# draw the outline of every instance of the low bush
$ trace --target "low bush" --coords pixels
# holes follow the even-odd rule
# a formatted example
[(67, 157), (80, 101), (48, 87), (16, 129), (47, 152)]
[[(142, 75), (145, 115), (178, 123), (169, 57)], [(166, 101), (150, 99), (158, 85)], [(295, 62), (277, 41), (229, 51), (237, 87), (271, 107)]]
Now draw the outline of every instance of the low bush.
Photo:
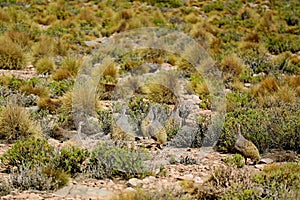
[(244, 167), (245, 163), (242, 161), (244, 160), (243, 156), (239, 154), (235, 154), (234, 156), (230, 156), (223, 159), (222, 161), (229, 165), (232, 165), (237, 167), (240, 168)]
[(49, 163), (53, 162), (53, 158), (54, 158), (56, 153), (54, 147), (49, 144), (48, 143), (45, 139), (41, 139), (32, 137), (28, 139), (23, 141), (21, 140), (18, 141), (1, 157), (2, 161), (12, 167), (14, 167), (21, 168), (24, 164), (26, 168), (30, 168), (38, 164), (43, 165), (49, 164)]
[(210, 178), (200, 186), (189, 185), (194, 189), (188, 188), (195, 193), (194, 197), (197, 199), (266, 199), (296, 199), (300, 198), (299, 187), (300, 166), (299, 163), (285, 163), (287, 164), (280, 165), (272, 164), (265, 167), (262, 172), (254, 173), (245, 168), (241, 169), (232, 166), (216, 169)]
[(24, 190), (37, 190), (44, 191), (55, 190), (61, 188), (67, 184), (69, 180), (69, 175), (61, 169), (56, 169), (52, 167), (44, 167), (46, 166), (35, 164), (37, 165), (29, 167), (25, 165), (23, 165), (19, 166), (19, 168), (12, 171), (11, 175), (9, 179), (10, 182), (13, 187), (18, 189), (19, 190), (23, 191)]
[(81, 172), (83, 162), (88, 158), (89, 154), (89, 152), (88, 151), (74, 146), (69, 146), (71, 147), (66, 147), (62, 148), (58, 157), (56, 160), (57, 164), (58, 163), (56, 167), (61, 169), (66, 172), (73, 175), (74, 174)]
[(258, 148), (260, 152), (265, 152), (271, 149), (280, 149), (293, 150), (299, 152), (300, 148), (299, 137), (299, 133), (298, 135), (300, 125), (299, 114), (300, 116), (299, 108), (299, 104), (291, 104), (285, 103), (280, 106), (268, 108), (246, 108), (227, 113), (224, 126), (223, 132), (220, 137), (217, 145), (219, 150), (226, 151), (234, 152), (234, 145), (237, 135), (237, 130), (232, 127), (236, 127), (237, 122), (241, 124), (242, 132), (244, 137), (252, 141)]
[(147, 175), (152, 174), (151, 169), (145, 163), (146, 160), (150, 159), (150, 155), (147, 151), (139, 150), (134, 150), (127, 147), (113, 146), (107, 143), (103, 143), (98, 145), (92, 152), (88, 166), (86, 170), (87, 173), (93, 175), (91, 176), (98, 179), (107, 178), (121, 177), (127, 179), (134, 177), (141, 178), (145, 177)]

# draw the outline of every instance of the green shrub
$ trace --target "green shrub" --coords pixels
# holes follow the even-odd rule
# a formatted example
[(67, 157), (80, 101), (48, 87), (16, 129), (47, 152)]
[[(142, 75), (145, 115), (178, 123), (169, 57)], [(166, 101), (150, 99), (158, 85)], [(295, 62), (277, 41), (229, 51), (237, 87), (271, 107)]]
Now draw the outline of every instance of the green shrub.
[(89, 173), (95, 178), (99, 179), (106, 178), (121, 177), (127, 179), (134, 177), (142, 178), (152, 173), (151, 169), (144, 163), (146, 160), (150, 159), (149, 153), (147, 151), (139, 150), (134, 150), (127, 147), (113, 146), (107, 143), (103, 143), (105, 144), (100, 144), (93, 150), (91, 154), (90, 161), (87, 168), (87, 173)]
[(81, 149), (77, 147), (73, 146), (69, 147), (66, 147), (62, 148), (60, 153), (58, 157), (56, 162), (58, 163), (57, 167), (64, 170), (64, 171), (68, 173), (73, 174), (81, 172), (83, 162), (86, 160), (89, 154), (89, 153), (87, 150)]
[(74, 83), (74, 81), (72, 80), (62, 80), (60, 81), (56, 81), (50, 82), (48, 86), (50, 90), (51, 94), (55, 95), (56, 96), (61, 96), (73, 87)]
[(247, 108), (227, 113), (224, 126), (223, 132), (220, 137), (218, 142), (218, 146), (219, 150), (223, 150), (227, 151), (234, 152), (234, 145), (237, 135), (237, 130), (232, 127), (236, 127), (237, 122), (241, 124), (242, 132), (244, 137), (252, 141), (258, 148), (260, 152), (264, 152), (270, 149), (284, 149), (298, 151), (298, 153), (300, 149), (299, 136), (300, 119), (299, 104), (284, 104), (278, 107), (264, 108), (253, 108), (251, 109)]
[(31, 136), (39, 136), (41, 133), (41, 128), (31, 119), (30, 115), (26, 112), (25, 108), (16, 105), (10, 104), (0, 110), (0, 138), (10, 142), (20, 139), (25, 139)]
[(33, 138), (33, 137), (23, 141), (21, 140), (17, 141), (5, 154), (4, 153), (1, 159), (6, 163), (12, 167), (16, 167), (20, 168), (24, 164), (27, 168), (31, 168), (37, 164), (47, 164), (54, 161), (53, 160), (54, 156), (55, 156), (55, 152), (54, 147), (49, 144), (46, 139)]
[(21, 69), (25, 67), (26, 62), (26, 58), (24, 53), (20, 46), (15, 43), (8, 38), (8, 37), (3, 36), (1, 37), (0, 38), (0, 43), (2, 44), (0, 48), (0, 65), (2, 69), (12, 69), (16, 70), (17, 69)]
[(105, 135), (109, 134), (112, 130), (112, 123), (113, 121), (112, 117), (112, 113), (111, 111), (103, 110), (104, 111), (101, 110), (97, 111), (98, 118), (100, 123), (100, 126)]
[(222, 10), (224, 9), (224, 5), (223, 1), (218, 1), (220, 0), (214, 2), (210, 2), (209, 4), (204, 5), (203, 9), (205, 12), (209, 12), (213, 10), (223, 11)]
[(232, 156), (224, 158), (223, 160), (226, 164), (231, 165), (233, 165), (239, 168), (240, 168), (244, 167), (245, 163), (242, 161), (244, 160), (243, 156), (239, 154), (235, 154), (232, 158)]
[(300, 51), (300, 41), (299, 36), (293, 35), (286, 34), (282, 35), (272, 35), (268, 38), (266, 46), (268, 50), (272, 53), (277, 54), (287, 51), (291, 51), (293, 53)]

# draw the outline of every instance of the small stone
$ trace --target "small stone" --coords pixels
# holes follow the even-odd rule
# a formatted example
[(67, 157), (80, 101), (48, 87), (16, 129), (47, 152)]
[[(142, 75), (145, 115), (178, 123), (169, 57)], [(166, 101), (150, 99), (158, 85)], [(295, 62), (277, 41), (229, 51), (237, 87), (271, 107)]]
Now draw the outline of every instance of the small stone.
[(194, 178), (192, 174), (186, 174), (188, 175), (180, 176), (176, 179), (181, 180), (193, 180), (193, 178)]
[(259, 164), (255, 165), (255, 168), (259, 169), (260, 170), (261, 170), (267, 165), (265, 164)]
[(127, 187), (124, 191), (125, 192), (132, 193), (130, 192), (135, 192), (136, 190), (135, 189), (131, 187)]
[(275, 162), (272, 160), (274, 159), (269, 158), (262, 158), (259, 163), (268, 164)]
[(199, 184), (203, 184), (204, 183), (203, 179), (199, 177), (195, 177), (194, 179), (194, 183)]
[(143, 183), (146, 184), (152, 183), (157, 180), (156, 179), (154, 176), (149, 176), (143, 179)]
[(131, 178), (128, 182), (129, 185), (135, 187), (142, 185), (142, 180), (135, 178)]

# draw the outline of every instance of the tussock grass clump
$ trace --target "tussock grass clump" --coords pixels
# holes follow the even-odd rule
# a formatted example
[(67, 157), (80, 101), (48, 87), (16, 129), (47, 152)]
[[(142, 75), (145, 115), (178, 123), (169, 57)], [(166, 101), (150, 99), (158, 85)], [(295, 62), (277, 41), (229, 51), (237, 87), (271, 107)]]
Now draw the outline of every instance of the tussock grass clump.
[(31, 41), (30, 35), (20, 31), (16, 30), (11, 30), (6, 32), (6, 36), (7, 36), (15, 43), (19, 45), (19, 46), (23, 48), (28, 47), (30, 47), (32, 42)]
[(46, 36), (42, 36), (40, 39), (32, 48), (33, 53), (35, 57), (36, 58), (38, 59), (45, 56), (48, 57), (53, 55), (54, 51), (54, 40), (50, 37)]
[(70, 77), (70, 73), (67, 69), (61, 68), (57, 69), (52, 75), (51, 78), (55, 81), (61, 81)]
[(49, 96), (49, 89), (45, 86), (43, 84), (39, 78), (33, 77), (25, 82), (24, 84), (20, 86), (19, 91), (25, 93), (27, 95), (32, 94), (36, 95), (40, 97), (45, 97)]
[(52, 79), (56, 81), (59, 81), (70, 78), (75, 78), (82, 64), (82, 60), (74, 57), (68, 56), (62, 62), (61, 67), (56, 70), (52, 75)]
[(25, 108), (12, 104), (10, 104), (0, 110), (0, 138), (5, 140), (9, 142), (12, 142), (19, 139), (25, 139), (31, 136), (39, 136), (41, 133), (41, 128), (31, 119), (30, 115), (26, 112)]
[(224, 57), (221, 63), (221, 70), (226, 73), (228, 73), (232, 76), (237, 76), (242, 73), (244, 68), (242, 60), (235, 55), (231, 55)]
[(269, 94), (271, 94), (277, 91), (278, 91), (279, 87), (279, 83), (278, 82), (274, 77), (268, 76), (260, 82), (257, 86), (253, 88), (252, 92), (254, 95), (255, 96), (259, 96), (259, 95), (263, 96)]
[(36, 64), (36, 69), (39, 74), (52, 73), (55, 69), (56, 68), (55, 64), (51, 59), (47, 57), (42, 57), (44, 58), (39, 59)]
[(25, 54), (20, 46), (12, 41), (9, 37), (5, 36), (1, 36), (0, 39), (1, 46), (0, 49), (0, 65), (2, 69), (9, 69), (13, 70), (20, 69), (24, 68), (26, 63), (26, 58)]
[(40, 109), (47, 110), (53, 113), (54, 112), (61, 106), (61, 104), (60, 100), (56, 99), (52, 99), (48, 97), (43, 97), (38, 100), (37, 104)]

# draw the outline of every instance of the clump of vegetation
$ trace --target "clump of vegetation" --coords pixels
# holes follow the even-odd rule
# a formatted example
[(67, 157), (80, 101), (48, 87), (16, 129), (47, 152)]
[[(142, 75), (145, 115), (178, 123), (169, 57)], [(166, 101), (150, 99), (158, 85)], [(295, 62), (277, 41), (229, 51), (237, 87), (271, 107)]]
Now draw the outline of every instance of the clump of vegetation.
[(60, 188), (68, 183), (69, 177), (77, 173), (82, 172), (82, 165), (89, 155), (88, 151), (73, 146), (65, 147), (59, 151), (52, 146), (44, 139), (32, 137), (24, 141), (20, 140), (15, 143), (5, 154), (1, 156), (1, 161), (9, 167), (12, 171), (12, 175), (10, 181), (13, 186), (22, 190), (34, 189), (41, 190), (54, 190)]
[(41, 74), (52, 73), (55, 69), (56, 68), (55, 64), (52, 60), (47, 57), (42, 57), (44, 58), (39, 59), (36, 64), (36, 69), (39, 74)]
[(37, 136), (41, 135), (41, 128), (35, 123), (31, 117), (24, 108), (17, 105), (12, 104), (8, 104), (5, 108), (1, 108), (0, 113), (0, 138), (6, 140), (4, 141), (12, 142), (19, 139), (25, 139), (31, 136)]
[(55, 155), (55, 151), (54, 147), (49, 144), (48, 143), (45, 139), (42, 139), (32, 137), (28, 139), (23, 141), (21, 140), (17, 141), (2, 157), (3, 162), (7, 164), (12, 167), (18, 167), (18, 168), (24, 165), (29, 168), (36, 165), (37, 164), (48, 164), (54, 161), (51, 159), (53, 159)]
[(49, 89), (45, 86), (41, 80), (35, 77), (33, 77), (25, 82), (24, 84), (20, 86), (19, 90), (27, 95), (32, 94), (36, 95), (40, 97), (48, 97), (49, 95)]
[(189, 196), (183, 193), (185, 192), (181, 191), (172, 191), (168, 189), (164, 189), (161, 191), (153, 191), (147, 190), (140, 188), (136, 189), (138, 190), (130, 191), (123, 191), (120, 193), (113, 196), (112, 200), (144, 200), (148, 199), (163, 200), (181, 200), (188, 199)]
[(247, 139), (251, 140), (258, 148), (261, 153), (274, 148), (285, 149), (290, 150), (299, 151), (299, 136), (297, 133), (300, 121), (299, 120), (299, 106), (291, 104), (284, 104), (279, 107), (275, 107), (260, 109), (262, 108), (243, 109), (232, 112), (227, 113), (225, 121), (223, 133), (222, 133), (218, 142), (219, 151), (220, 150), (235, 152), (233, 147), (237, 136), (237, 130), (233, 128), (237, 122), (241, 124), (242, 130), (242, 135)]
[(89, 163), (87, 169), (87, 173), (91, 174), (93, 177), (98, 179), (107, 178), (121, 177), (127, 179), (134, 177), (141, 178), (145, 177), (145, 176), (153, 173), (151, 168), (145, 164), (145, 160), (146, 161), (150, 159), (149, 153), (140, 149), (134, 150), (125, 146), (124, 147), (116, 146), (112, 146), (107, 143), (102, 143), (104, 144), (100, 144), (92, 151)]
[(300, 167), (298, 163), (288, 163), (280, 165), (273, 164), (266, 166), (262, 172), (256, 173), (250, 171), (244, 168), (240, 169), (232, 166), (216, 169), (208, 180), (202, 186), (195, 186), (192, 184), (185, 190), (193, 192), (195, 198), (200, 199), (247, 199), (274, 198), (279, 199), (286, 198), (291, 199), (299, 197), (299, 171)]
[(69, 180), (69, 175), (61, 169), (57, 169), (50, 167), (41, 166), (37, 165), (33, 167), (29, 167), (25, 165), (20, 165), (19, 168), (12, 171), (9, 181), (14, 188), (17, 188), (22, 191), (25, 190), (35, 190), (46, 191), (55, 190), (61, 188), (67, 184)]
[(59, 155), (56, 160), (57, 164), (58, 163), (56, 167), (62, 169), (63, 171), (73, 175), (74, 174), (81, 172), (82, 172), (83, 167), (82, 166), (83, 162), (88, 158), (89, 154), (88, 150), (81, 149), (77, 147), (73, 146), (69, 146), (71, 147), (66, 147), (62, 148)]
[(244, 159), (242, 155), (238, 154), (236, 154), (233, 156), (227, 157), (223, 159), (223, 162), (227, 163), (225, 164), (236, 166), (236, 167), (240, 168), (244, 167), (245, 163), (243, 162), (243, 158)]
[(52, 99), (48, 97), (43, 97), (39, 99), (37, 103), (37, 104), (40, 109), (51, 111), (49, 112), (54, 113), (61, 105), (61, 104), (60, 100), (56, 99)]
[(1, 36), (3, 37), (0, 37), (0, 43), (2, 44), (0, 48), (0, 65), (2, 69), (9, 69), (13, 70), (20, 69), (24, 68), (26, 63), (26, 58), (25, 54), (19, 45), (15, 43), (9, 38), (5, 36)]
[(9, 194), (11, 190), (11, 188), (8, 182), (3, 180), (1, 180), (0, 185), (0, 197), (3, 196), (5, 196)]

